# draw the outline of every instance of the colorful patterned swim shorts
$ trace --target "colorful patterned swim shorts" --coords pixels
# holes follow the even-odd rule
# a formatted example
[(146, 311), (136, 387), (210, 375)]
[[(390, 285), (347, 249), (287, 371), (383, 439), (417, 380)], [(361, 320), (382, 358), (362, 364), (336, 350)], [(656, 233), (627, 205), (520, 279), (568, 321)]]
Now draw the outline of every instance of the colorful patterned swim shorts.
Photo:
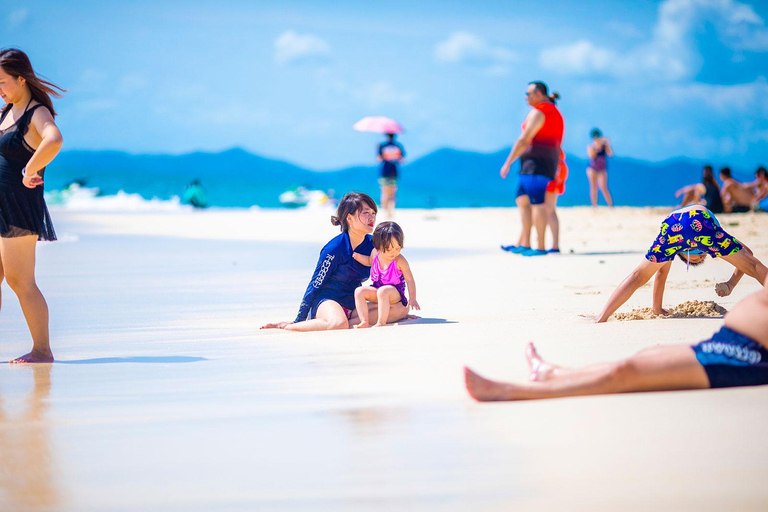
[(723, 230), (713, 213), (707, 208), (679, 212), (673, 212), (662, 222), (659, 234), (645, 256), (647, 260), (656, 263), (671, 261), (678, 252), (682, 251), (687, 255), (707, 254), (713, 257), (729, 256), (738, 252), (743, 248), (742, 244), (734, 237)]

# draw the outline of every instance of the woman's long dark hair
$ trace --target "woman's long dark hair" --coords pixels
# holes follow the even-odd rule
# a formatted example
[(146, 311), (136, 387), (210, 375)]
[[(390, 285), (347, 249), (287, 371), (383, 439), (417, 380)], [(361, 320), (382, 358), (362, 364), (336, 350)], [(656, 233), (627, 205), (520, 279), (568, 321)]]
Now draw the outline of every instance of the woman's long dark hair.
[(715, 178), (713, 172), (713, 168), (709, 165), (705, 165), (703, 169), (702, 182), (703, 184), (711, 186), (719, 190), (719, 184)]
[[(66, 90), (52, 83), (37, 76), (27, 55), (22, 51), (16, 48), (10, 48), (8, 49), (0, 50), (0, 66), (6, 73), (15, 78), (21, 77), (25, 79), (26, 83), (30, 90), (32, 99), (45, 106), (55, 118), (56, 114), (50, 96), (60, 98)], [(3, 108), (3, 113), (10, 107), (10, 103)]]
[(342, 232), (348, 232), (349, 228), (347, 217), (350, 214), (356, 215), (365, 206), (370, 207), (376, 214), (378, 209), (374, 200), (366, 194), (355, 192), (349, 192), (343, 196), (338, 205), (336, 215), (331, 217), (331, 222), (335, 227), (340, 225)]

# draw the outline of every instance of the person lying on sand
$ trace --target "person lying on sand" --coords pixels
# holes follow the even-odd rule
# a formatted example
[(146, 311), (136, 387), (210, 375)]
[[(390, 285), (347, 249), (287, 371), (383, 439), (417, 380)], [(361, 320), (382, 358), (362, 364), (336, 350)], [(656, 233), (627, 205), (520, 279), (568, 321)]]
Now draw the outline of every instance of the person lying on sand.
[(594, 320), (599, 323), (604, 322), (642, 286), (655, 274), (653, 294), (653, 314), (666, 314), (662, 307), (664, 288), (671, 267), (671, 263), (675, 256), (688, 265), (701, 265), (708, 255), (721, 258), (737, 268), (728, 281), (716, 284), (715, 291), (720, 296), (728, 296), (745, 273), (764, 283), (768, 270), (753, 254), (749, 248), (723, 230), (713, 213), (702, 205), (691, 205), (674, 211), (662, 222), (660, 232), (642, 262), (616, 289), (603, 309)]
[(764, 288), (739, 302), (725, 317), (724, 326), (709, 339), (692, 346), (687, 344), (663, 345), (645, 349), (626, 359), (579, 368), (568, 368), (544, 361), (532, 343), (528, 345), (526, 355), (530, 370), (530, 383), (514, 384), (489, 380), (465, 367), (465, 383), (469, 394), (478, 401), (505, 401), (636, 392), (717, 388), (768, 384), (768, 289)]

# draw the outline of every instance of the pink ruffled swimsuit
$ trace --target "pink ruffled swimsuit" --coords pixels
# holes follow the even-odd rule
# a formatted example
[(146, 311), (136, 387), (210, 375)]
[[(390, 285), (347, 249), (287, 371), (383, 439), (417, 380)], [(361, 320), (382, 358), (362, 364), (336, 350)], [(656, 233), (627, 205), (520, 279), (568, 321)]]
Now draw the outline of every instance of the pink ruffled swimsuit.
[(389, 285), (394, 287), (399, 291), (402, 304), (407, 307), (408, 301), (405, 294), (405, 281), (403, 273), (397, 266), (396, 259), (392, 261), (386, 269), (382, 270), (379, 261), (379, 253), (377, 252), (373, 259), (371, 267), (371, 279), (373, 283), (373, 287), (378, 288)]

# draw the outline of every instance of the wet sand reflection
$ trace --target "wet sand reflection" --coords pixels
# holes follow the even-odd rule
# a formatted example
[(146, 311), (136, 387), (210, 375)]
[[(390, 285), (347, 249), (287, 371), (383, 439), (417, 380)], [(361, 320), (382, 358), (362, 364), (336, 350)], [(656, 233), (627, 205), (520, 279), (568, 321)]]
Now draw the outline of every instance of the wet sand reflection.
[(22, 372), (30, 374), (33, 380), (32, 387), (25, 396), (12, 396), (0, 387), (0, 510), (17, 511), (36, 511), (57, 509), (61, 501), (60, 494), (56, 488), (53, 477), (54, 471), (51, 454), (48, 415), (52, 364), (37, 364), (12, 369), (6, 376), (13, 372), (15, 378)]

